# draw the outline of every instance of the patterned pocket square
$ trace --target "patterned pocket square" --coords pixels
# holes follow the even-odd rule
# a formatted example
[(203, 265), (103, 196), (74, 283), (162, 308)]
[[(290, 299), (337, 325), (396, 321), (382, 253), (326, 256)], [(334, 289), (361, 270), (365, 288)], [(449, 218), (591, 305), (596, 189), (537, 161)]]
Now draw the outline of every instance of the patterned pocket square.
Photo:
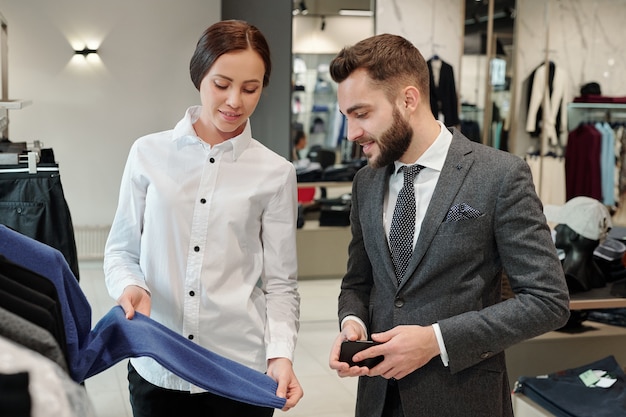
[(454, 222), (467, 219), (474, 219), (482, 216), (482, 213), (478, 210), (470, 206), (466, 203), (461, 203), (455, 205), (451, 207), (446, 216), (445, 222)]

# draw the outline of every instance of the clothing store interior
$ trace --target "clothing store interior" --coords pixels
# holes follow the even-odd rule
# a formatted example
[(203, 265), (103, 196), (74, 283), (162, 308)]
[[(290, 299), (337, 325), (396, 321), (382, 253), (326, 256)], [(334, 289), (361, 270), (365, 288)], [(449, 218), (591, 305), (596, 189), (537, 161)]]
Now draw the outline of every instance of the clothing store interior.
[[(92, 351), (81, 344), (102, 341), (96, 326), (111, 326), (108, 316), (117, 303), (107, 292), (103, 268), (105, 246), (116, 210), (126, 160), (133, 141), (144, 135), (173, 128), (188, 107), (199, 103), (198, 92), (189, 79), (189, 61), (199, 36), (208, 25), (224, 19), (242, 19), (256, 25), (266, 35), (272, 53), (272, 77), (251, 120), (252, 137), (294, 164), (297, 180), (298, 213), (296, 239), (300, 317), (293, 367), (305, 394), (294, 409), (274, 412), (295, 417), (353, 417), (358, 378), (341, 378), (329, 366), (329, 352), (339, 331), (337, 300), (348, 257), (352, 178), (368, 162), (360, 147), (346, 138), (346, 122), (337, 105), (337, 86), (328, 73), (330, 60), (345, 46), (378, 33), (404, 35), (422, 52), (431, 72), (431, 104), (435, 118), (460, 131), (470, 140), (511, 153), (527, 161), (564, 269), (570, 294), (570, 320), (565, 327), (509, 347), (505, 353), (515, 416), (587, 415), (626, 415), (625, 400), (626, 334), (626, 44), (626, 0), (318, 0), (268, 1), (184, 0), (177, 2), (147, 0), (92, 2), (73, 0), (0, 0), (0, 61), (2, 97), (0, 104), (0, 279), (16, 282), (16, 265), (65, 287), (49, 331), (38, 340), (30, 320), (14, 312), (8, 301), (1, 304), (2, 324), (0, 366), (2, 390), (14, 394), (0, 395), (0, 416), (5, 403), (19, 397), (29, 404), (30, 415), (131, 417), (126, 364), (136, 350), (120, 353), (118, 347)], [(558, 225), (564, 225), (592, 242), (583, 255), (558, 242)], [(158, 356), (158, 347), (145, 346), (138, 351)], [(596, 402), (597, 414), (576, 413)], [(79, 315), (80, 320), (68, 327), (66, 314)], [(557, 378), (566, 374), (581, 376), (573, 382)], [(81, 360), (65, 360), (72, 348)], [(503, 297), (512, 296), (503, 280)], [(3, 283), (3, 295), (13, 290)], [(76, 331), (88, 339), (76, 341)]]

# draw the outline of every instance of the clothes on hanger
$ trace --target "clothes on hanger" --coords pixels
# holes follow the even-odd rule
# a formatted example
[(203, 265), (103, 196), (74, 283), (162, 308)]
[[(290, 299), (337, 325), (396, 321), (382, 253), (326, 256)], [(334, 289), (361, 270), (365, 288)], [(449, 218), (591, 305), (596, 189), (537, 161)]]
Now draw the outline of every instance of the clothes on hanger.
[(427, 61), (430, 75), (430, 99), (431, 109), (435, 118), (442, 121), (447, 126), (456, 126), (460, 123), (458, 111), (458, 99), (456, 89), (453, 66), (437, 57), (433, 57)]
[(602, 144), (602, 134), (592, 124), (582, 123), (568, 134), (568, 145), (565, 152), (566, 190), (566, 200), (579, 196), (587, 196), (602, 201), (602, 192), (600, 159)]
[(121, 307), (115, 306), (91, 329), (91, 308), (77, 281), (73, 276), (67, 263), (59, 251), (0, 224), (0, 252), (5, 258), (0, 260), (0, 271), (6, 273), (13, 263), (52, 281), (58, 295), (66, 337), (68, 367), (72, 379), (79, 383), (105, 370), (124, 359), (143, 356), (151, 357), (182, 378), (203, 389), (231, 399), (265, 407), (283, 408), (286, 400), (276, 396), (277, 383), (269, 376), (209, 351), (138, 312), (132, 320), (127, 320)]
[(0, 327), (0, 336), (13, 341), (31, 350), (36, 352), (54, 362), (67, 373), (69, 373), (66, 360), (65, 353), (61, 349), (58, 342), (50, 332), (16, 314), (12, 313), (4, 308), (0, 308), (0, 322), (3, 324)]
[(63, 254), (69, 265), (75, 278), (79, 279), (78, 257), (73, 225), (70, 210), (65, 198), (59, 172), (58, 164), (54, 163), (54, 156), (51, 149), (41, 149), (39, 155), (39, 162), (30, 167), (28, 163), (15, 165), (0, 165), (0, 217), (2, 223), (23, 234), (57, 249)]
[(23, 387), (12, 385), (14, 389), (12, 393), (14, 397), (18, 395), (24, 396), (29, 395), (31, 404), (29, 417), (95, 417), (96, 414), (85, 387), (75, 382), (55, 363), (40, 354), (4, 337), (0, 337), (0, 350), (3, 359), (0, 363), (0, 374), (14, 374), (19, 373), (26, 374), (28, 381), (27, 392)]
[[(553, 63), (555, 62), (549, 62), (548, 68), (545, 64), (542, 64), (533, 71), (529, 77), (528, 92), (528, 110), (526, 126), (526, 130), (531, 136), (540, 137), (544, 129), (551, 146), (561, 145), (559, 139), (562, 133), (567, 132), (567, 113), (566, 108), (567, 74)], [(548, 102), (547, 108), (544, 110), (544, 103)]]
[(615, 207), (619, 198), (620, 178), (622, 163), (619, 156), (622, 151), (622, 137), (623, 128), (612, 126), (606, 122), (584, 122), (568, 133), (568, 144), (565, 151), (566, 183), (566, 192), (567, 200), (577, 196), (586, 196), (597, 199), (609, 207)]

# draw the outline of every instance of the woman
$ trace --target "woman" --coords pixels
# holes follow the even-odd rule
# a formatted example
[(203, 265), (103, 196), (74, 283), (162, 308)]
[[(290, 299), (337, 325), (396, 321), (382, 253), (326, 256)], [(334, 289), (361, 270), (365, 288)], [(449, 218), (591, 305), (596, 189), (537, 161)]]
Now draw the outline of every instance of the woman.
[[(191, 79), (200, 93), (201, 105), (190, 107), (174, 129), (141, 137), (132, 146), (123, 175), (118, 206), (105, 251), (104, 268), (108, 292), (125, 310), (128, 320), (137, 310), (212, 351), (267, 374), (278, 382), (277, 395), (286, 398), (285, 410), (294, 406), (304, 394), (292, 368), (293, 353), (297, 336), (300, 298), (297, 290), (295, 238), (297, 211), (296, 177), (293, 165), (252, 138), (249, 118), (256, 108), (263, 88), (268, 85), (271, 69), (270, 52), (265, 38), (256, 27), (241, 21), (223, 21), (210, 26), (200, 38), (190, 64)], [(198, 390), (149, 358), (135, 358), (129, 364), (130, 399), (135, 417), (183, 415), (188, 416), (271, 416), (274, 410), (241, 403)]]

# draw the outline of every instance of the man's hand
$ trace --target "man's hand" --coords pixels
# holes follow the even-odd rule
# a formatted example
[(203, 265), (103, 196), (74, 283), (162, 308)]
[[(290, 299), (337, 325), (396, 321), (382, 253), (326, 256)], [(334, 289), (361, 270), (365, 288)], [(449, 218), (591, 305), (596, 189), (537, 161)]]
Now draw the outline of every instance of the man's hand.
[(133, 319), (136, 310), (137, 311), (147, 316), (150, 316), (151, 304), (151, 298), (149, 293), (144, 289), (135, 285), (129, 285), (124, 290), (122, 294), (118, 299), (117, 302), (124, 310), (127, 319)]
[(404, 325), (395, 327), (389, 331), (372, 335), (373, 340), (382, 344), (374, 346), (355, 355), (354, 359), (358, 361), (380, 355), (384, 355), (384, 360), (368, 372), (367, 376), (382, 376), (387, 379), (400, 379), (423, 366), (440, 353), (434, 330), (431, 326)]
[(273, 358), (268, 361), (268, 367), (267, 374), (279, 384), (276, 393), (277, 397), (286, 398), (286, 402), (283, 411), (287, 411), (295, 406), (303, 396), (303, 390), (293, 371), (292, 362), (286, 358)]
[(347, 320), (344, 324), (342, 330), (335, 340), (330, 352), (329, 363), (330, 368), (336, 370), (340, 377), (358, 376), (367, 375), (370, 370), (366, 367), (360, 367), (356, 366), (350, 367), (348, 363), (339, 361), (341, 345), (344, 341), (348, 340), (353, 341), (366, 339), (366, 332), (358, 322), (351, 320)]

